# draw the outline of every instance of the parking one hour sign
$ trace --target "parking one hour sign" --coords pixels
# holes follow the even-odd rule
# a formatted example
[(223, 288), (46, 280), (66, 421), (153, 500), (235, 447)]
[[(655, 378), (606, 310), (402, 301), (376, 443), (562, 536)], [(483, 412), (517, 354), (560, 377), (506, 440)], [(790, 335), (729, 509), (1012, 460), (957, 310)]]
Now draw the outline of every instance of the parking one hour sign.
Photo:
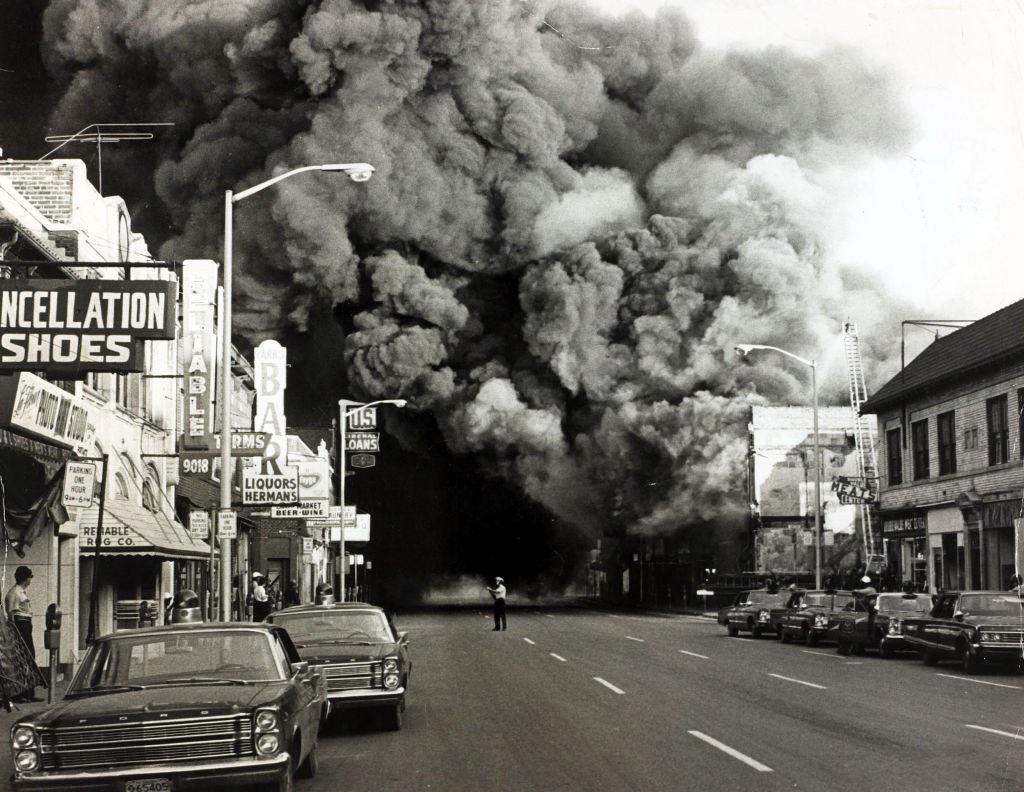
[(86, 508), (92, 505), (96, 471), (95, 465), (89, 462), (79, 462), (69, 461), (66, 465), (63, 491), (62, 496), (62, 505), (66, 507), (81, 508)]
[(237, 539), (237, 514), (233, 511), (225, 510), (218, 512), (217, 518), (217, 539)]

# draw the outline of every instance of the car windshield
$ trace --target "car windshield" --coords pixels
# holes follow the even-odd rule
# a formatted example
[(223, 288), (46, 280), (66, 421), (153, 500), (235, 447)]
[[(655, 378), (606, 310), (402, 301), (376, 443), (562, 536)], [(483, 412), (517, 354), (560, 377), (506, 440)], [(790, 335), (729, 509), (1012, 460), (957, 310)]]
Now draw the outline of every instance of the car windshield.
[(93, 646), (68, 690), (69, 695), (163, 685), (223, 684), (228, 685), (264, 681), (277, 681), (287, 678), (273, 651), (271, 636), (264, 631), (244, 630), (203, 630), (138, 635), (115, 636), (99, 641)]
[(778, 592), (772, 593), (762, 590), (758, 590), (749, 592), (746, 599), (746, 604), (756, 605), (783, 606), (788, 596), (788, 592)]
[(962, 596), (959, 608), (966, 614), (986, 616), (1008, 616), (1024, 619), (1024, 602), (1017, 595), (1011, 594), (974, 594)]
[(298, 647), (321, 643), (390, 643), (395, 639), (382, 612), (370, 610), (342, 610), (338, 609), (308, 612), (278, 613), (274, 615), (274, 623), (284, 627)]
[(928, 613), (931, 609), (930, 597), (922, 596), (907, 597), (901, 594), (879, 594), (877, 602), (878, 611), (886, 613)]
[(838, 593), (833, 594), (825, 592), (807, 592), (801, 600), (801, 604), (808, 607), (828, 607), (836, 609), (841, 609), (849, 603), (853, 602), (853, 598), (852, 594)]

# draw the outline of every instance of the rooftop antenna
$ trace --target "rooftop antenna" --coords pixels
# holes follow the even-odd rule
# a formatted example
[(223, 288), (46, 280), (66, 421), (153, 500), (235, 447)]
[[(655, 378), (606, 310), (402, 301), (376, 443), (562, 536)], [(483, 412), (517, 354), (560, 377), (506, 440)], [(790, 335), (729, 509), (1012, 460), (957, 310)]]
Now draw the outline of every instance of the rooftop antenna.
[(152, 122), (148, 123), (98, 123), (90, 124), (72, 135), (59, 135), (47, 136), (44, 140), (48, 143), (59, 143), (56, 147), (40, 157), (38, 161), (44, 160), (69, 143), (95, 143), (97, 148), (98, 166), (98, 188), (101, 195), (103, 193), (102, 148), (103, 143), (114, 143), (151, 140), (154, 136), (153, 132), (143, 131), (135, 131), (135, 128), (169, 127), (175, 125), (171, 122)]

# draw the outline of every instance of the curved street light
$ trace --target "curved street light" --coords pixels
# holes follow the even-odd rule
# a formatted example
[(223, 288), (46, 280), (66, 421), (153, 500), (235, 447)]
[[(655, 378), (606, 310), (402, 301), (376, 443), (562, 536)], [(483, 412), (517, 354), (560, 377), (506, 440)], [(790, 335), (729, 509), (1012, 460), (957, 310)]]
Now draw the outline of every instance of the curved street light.
[(814, 465), (815, 471), (814, 484), (815, 552), (815, 588), (820, 590), (822, 585), (821, 562), (821, 532), (820, 457), (818, 415), (818, 395), (816, 381), (816, 361), (812, 359), (806, 359), (788, 351), (774, 346), (755, 344), (738, 344), (733, 348), (741, 356), (746, 356), (752, 351), (760, 350), (773, 351), (784, 355), (810, 367), (811, 371), (812, 391), (812, 397)]
[(339, 407), (339, 444), (338, 457), (339, 479), (339, 502), (341, 510), (341, 526), (339, 536), (338, 558), (341, 565), (339, 591), (335, 593), (337, 601), (346, 602), (345, 581), (345, 488), (346, 480), (345, 465), (347, 422), (348, 417), (370, 407), (381, 405), (391, 405), (402, 409), (409, 403), (404, 399), (386, 399), (363, 403), (340, 399), (338, 403)]
[[(270, 186), (300, 173), (312, 171), (345, 172), (354, 182), (364, 182), (369, 180), (375, 171), (374, 167), (366, 163), (336, 163), (303, 166), (288, 171), (235, 194), (230, 190), (225, 190), (224, 213), (223, 308), (222, 327), (220, 417), (221, 415), (221, 453), (220, 510), (231, 510), (230, 450), (231, 446), (231, 369), (233, 246), (233, 205), (238, 202)], [(231, 539), (223, 539), (220, 544), (220, 616), (222, 621), (229, 621), (231, 612)]]

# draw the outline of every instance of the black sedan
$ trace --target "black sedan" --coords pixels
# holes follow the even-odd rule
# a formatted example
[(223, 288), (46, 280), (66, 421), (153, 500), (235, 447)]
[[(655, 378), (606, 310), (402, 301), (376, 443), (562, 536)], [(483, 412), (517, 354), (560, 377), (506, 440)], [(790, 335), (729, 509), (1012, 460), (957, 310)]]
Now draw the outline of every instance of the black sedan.
[(852, 651), (859, 652), (866, 648), (876, 648), (882, 657), (891, 658), (896, 651), (916, 648), (906, 641), (903, 631), (904, 619), (926, 616), (931, 609), (932, 601), (930, 595), (910, 593), (883, 593), (863, 597), (857, 597), (855, 602), (847, 604), (842, 612), (836, 615), (837, 625), (837, 653), (845, 655)]
[(326, 680), (329, 713), (353, 709), (373, 708), (380, 711), (387, 729), (396, 730), (401, 728), (407, 688), (412, 668), (406, 632), (396, 632), (382, 609), (365, 603), (327, 603), (292, 607), (273, 613), (267, 620), (285, 628), (294, 640), (301, 657), (322, 673)]
[(293, 773), (308, 777), (316, 774), (318, 729), (325, 702), (324, 680), (301, 659), (285, 630), (268, 624), (192, 623), (126, 631), (102, 637), (91, 646), (61, 703), (20, 719), (11, 727), (15, 790), (116, 790), (120, 792), (166, 792), (227, 787), (242, 789), (291, 790)]

